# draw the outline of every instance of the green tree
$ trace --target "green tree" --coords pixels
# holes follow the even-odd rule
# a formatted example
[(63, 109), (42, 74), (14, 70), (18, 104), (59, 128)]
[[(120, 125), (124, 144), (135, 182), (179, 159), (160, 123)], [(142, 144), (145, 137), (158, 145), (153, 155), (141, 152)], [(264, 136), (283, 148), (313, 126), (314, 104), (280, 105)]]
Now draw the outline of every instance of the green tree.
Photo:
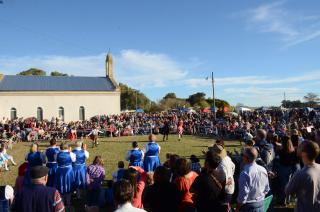
[(185, 99), (175, 98), (166, 98), (162, 99), (159, 103), (159, 104), (163, 110), (167, 110), (172, 109), (183, 107), (190, 107), (190, 105)]
[(119, 84), (121, 92), (121, 110), (134, 110), (137, 108), (141, 108), (146, 111), (149, 111), (151, 106), (150, 105), (151, 101), (141, 92), (130, 87), (124, 84), (120, 83)]
[(320, 99), (318, 95), (314, 93), (307, 93), (306, 97), (305, 95), (304, 98), (305, 102), (306, 100), (306, 106), (311, 107), (315, 107), (317, 106)]
[(282, 102), (282, 106), (286, 108), (300, 108), (305, 107), (305, 104), (299, 100), (289, 101), (291, 100), (283, 100)]
[(201, 101), (195, 105), (198, 106), (201, 108), (199, 109), (204, 109), (210, 107), (210, 104), (205, 100), (203, 100)]
[(53, 73), (52, 71), (50, 75), (53, 76), (68, 76), (68, 74), (62, 73), (57, 71), (53, 71)]
[(17, 74), (18, 75), (30, 76), (30, 75), (45, 76), (46, 76), (46, 72), (40, 69), (35, 68), (31, 68), (25, 71), (23, 71)]
[(176, 99), (177, 98), (175, 93), (168, 93), (162, 98), (164, 99), (173, 98), (171, 99)]
[(191, 106), (198, 105), (199, 105), (200, 102), (205, 101), (205, 98), (206, 94), (202, 92), (200, 92), (190, 95), (188, 99), (187, 100), (190, 104)]

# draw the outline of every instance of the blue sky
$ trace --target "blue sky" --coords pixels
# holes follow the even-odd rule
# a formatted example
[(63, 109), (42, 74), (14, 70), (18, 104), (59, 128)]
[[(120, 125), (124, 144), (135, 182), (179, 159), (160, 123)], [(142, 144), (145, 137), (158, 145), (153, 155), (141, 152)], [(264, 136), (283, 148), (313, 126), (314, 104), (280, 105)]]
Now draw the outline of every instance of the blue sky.
[(308, 92), (320, 93), (320, 13), (320, 2), (316, 0), (304, 1), (225, 1), (201, 0), (197, 1), (181, 0), (119, 0), (115, 1), (99, 0), (94, 1), (72, 0), (2, 0), (0, 7), (0, 73), (13, 74), (32, 67), (41, 68), (48, 72), (56, 70), (74, 75), (97, 76), (104, 75), (105, 56), (109, 48), (114, 56), (114, 73), (117, 81), (125, 83), (142, 91), (153, 100), (158, 100), (168, 92), (174, 92), (181, 97), (186, 97), (195, 92), (204, 92), (211, 97), (211, 89), (210, 82), (204, 79), (213, 71), (216, 79), (216, 96), (233, 104), (242, 103), (253, 106), (268, 105), (279, 105), (285, 91), (288, 100), (300, 99)]

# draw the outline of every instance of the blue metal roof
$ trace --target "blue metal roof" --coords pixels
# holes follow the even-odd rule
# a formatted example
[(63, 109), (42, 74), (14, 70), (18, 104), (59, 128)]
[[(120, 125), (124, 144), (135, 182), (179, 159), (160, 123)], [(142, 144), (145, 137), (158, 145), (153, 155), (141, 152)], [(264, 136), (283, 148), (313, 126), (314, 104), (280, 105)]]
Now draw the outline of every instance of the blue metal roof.
[(0, 92), (7, 91), (113, 91), (117, 88), (108, 77), (89, 77), (67, 76), (31, 76), (9, 75), (4, 75), (2, 80), (0, 80)]

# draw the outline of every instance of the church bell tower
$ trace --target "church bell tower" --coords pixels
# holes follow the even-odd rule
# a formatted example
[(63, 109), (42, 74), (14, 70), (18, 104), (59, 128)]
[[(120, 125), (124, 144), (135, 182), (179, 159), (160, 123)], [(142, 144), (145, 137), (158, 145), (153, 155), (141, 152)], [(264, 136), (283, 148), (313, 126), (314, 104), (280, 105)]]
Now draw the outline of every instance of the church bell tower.
[(111, 53), (108, 53), (106, 57), (106, 77), (110, 77), (108, 78), (113, 79), (113, 61)]

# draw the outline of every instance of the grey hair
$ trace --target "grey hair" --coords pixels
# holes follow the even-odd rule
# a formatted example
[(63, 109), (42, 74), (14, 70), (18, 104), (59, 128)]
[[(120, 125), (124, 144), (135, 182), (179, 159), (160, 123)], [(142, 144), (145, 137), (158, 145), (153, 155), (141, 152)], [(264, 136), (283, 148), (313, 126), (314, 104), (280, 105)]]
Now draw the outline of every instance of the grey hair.
[(77, 147), (82, 147), (83, 142), (81, 141), (77, 141), (76, 144)]

